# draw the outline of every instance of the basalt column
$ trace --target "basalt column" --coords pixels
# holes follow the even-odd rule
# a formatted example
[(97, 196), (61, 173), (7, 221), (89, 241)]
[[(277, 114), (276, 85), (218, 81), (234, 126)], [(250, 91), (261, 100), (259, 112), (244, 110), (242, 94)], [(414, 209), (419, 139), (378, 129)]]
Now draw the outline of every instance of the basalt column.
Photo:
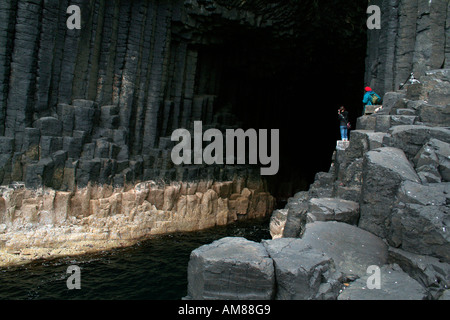
[[(326, 104), (314, 92), (331, 73), (340, 79), (329, 93), (347, 92), (361, 74), (363, 54), (344, 59), (348, 51), (361, 53), (361, 36), (365, 35), (364, 6), (326, 1), (272, 1), (128, 0), (12, 0), (0, 4), (0, 184), (7, 209), (0, 211), (6, 230), (28, 223), (34, 229), (50, 221), (55, 224), (95, 224), (98, 211), (107, 220), (133, 202), (144, 213), (166, 208), (207, 207), (202, 213), (206, 219), (213, 212), (223, 212), (219, 222), (271, 213), (274, 202), (268, 191), (286, 196), (306, 186), (320, 167), (327, 166), (333, 147), (334, 106)], [(260, 175), (260, 164), (189, 164), (175, 165), (171, 158), (171, 152), (176, 142), (170, 139), (174, 130), (184, 128), (192, 133), (195, 121), (202, 121), (202, 129), (275, 129), (280, 130), (280, 172), (271, 180)], [(151, 182), (165, 189), (173, 184), (206, 184), (200, 189), (186, 187), (187, 192), (173, 197), (173, 191), (156, 191), (144, 201), (129, 191)], [(80, 9), (80, 29), (68, 27), (67, 22), (75, 13), (67, 10), (72, 4)], [(322, 139), (328, 135), (311, 132), (310, 122), (330, 134), (327, 143)], [(215, 183), (227, 183), (233, 186), (230, 190), (217, 192)], [(169, 213), (156, 221), (172, 221), (173, 215)], [(29, 198), (24, 204), (20, 199), (25, 196)], [(71, 209), (63, 214), (61, 208)], [(89, 188), (100, 188), (98, 193)]]
[(448, 1), (444, 0), (427, 1), (421, 0), (377, 0), (370, 3), (380, 6), (381, 12), (382, 29), (368, 32), (368, 45), (365, 82), (378, 92), (383, 93), (390, 91), (397, 90), (407, 79), (412, 71), (418, 80), (429, 70), (437, 69), (449, 66), (450, 60), (449, 40), (450, 34), (449, 24), (450, 18), (450, 5)]

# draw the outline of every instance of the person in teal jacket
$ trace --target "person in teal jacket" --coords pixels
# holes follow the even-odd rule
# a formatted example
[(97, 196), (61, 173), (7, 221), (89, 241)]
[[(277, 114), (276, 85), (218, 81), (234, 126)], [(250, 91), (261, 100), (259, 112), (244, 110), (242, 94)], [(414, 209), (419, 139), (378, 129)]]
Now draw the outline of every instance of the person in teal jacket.
[(368, 105), (373, 105), (373, 97), (371, 96), (375, 95), (379, 99), (377, 100), (381, 102), (381, 97), (377, 94), (369, 87), (365, 87), (365, 92), (362, 103), (364, 104), (363, 115), (365, 114), (365, 106)]

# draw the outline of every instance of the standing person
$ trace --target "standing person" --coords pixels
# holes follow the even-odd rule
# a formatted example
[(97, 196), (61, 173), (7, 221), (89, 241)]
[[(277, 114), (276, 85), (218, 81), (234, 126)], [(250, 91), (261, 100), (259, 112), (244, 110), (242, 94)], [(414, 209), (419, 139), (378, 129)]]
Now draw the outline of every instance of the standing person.
[(340, 130), (341, 136), (341, 140), (346, 141), (348, 141), (348, 123), (349, 125), (348, 116), (348, 112), (346, 111), (344, 106), (341, 106), (338, 110), (338, 117)]
[(364, 105), (363, 112), (363, 116), (365, 113), (365, 106), (368, 105), (376, 105), (381, 104), (381, 97), (377, 94), (369, 87), (365, 87), (365, 93), (362, 101)]

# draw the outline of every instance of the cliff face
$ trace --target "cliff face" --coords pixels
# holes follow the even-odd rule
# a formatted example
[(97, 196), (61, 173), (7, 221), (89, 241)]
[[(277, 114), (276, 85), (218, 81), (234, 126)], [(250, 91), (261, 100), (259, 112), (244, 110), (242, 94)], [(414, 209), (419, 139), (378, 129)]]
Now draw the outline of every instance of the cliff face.
[[(15, 181), (24, 181), (26, 186), (34, 188), (43, 185), (62, 190), (72, 190), (77, 185), (83, 187), (89, 182), (123, 185), (124, 182), (153, 179), (183, 180), (213, 178), (228, 179), (210, 172), (203, 175), (186, 170), (175, 172), (168, 156), (172, 144), (167, 137), (176, 128), (190, 128), (193, 120), (201, 120), (210, 125), (218, 122), (213, 113), (220, 68), (211, 63), (198, 63), (204, 58), (198, 46), (203, 40), (193, 35), (201, 31), (196, 26), (197, 22), (189, 16), (182, 1), (76, 1), (69, 4), (80, 6), (82, 16), (81, 30), (66, 28), (68, 1), (9, 1), (2, 4), (2, 44), (0, 91), (1, 177), (2, 185)], [(247, 14), (244, 10), (236, 19), (246, 22)], [(201, 72), (209, 77), (196, 82)], [(197, 5), (200, 16), (203, 9)], [(197, 70), (197, 65), (202, 65), (202, 70)]]
[(366, 63), (365, 83), (377, 91), (383, 94), (387, 92), (397, 90), (407, 79), (412, 71), (418, 80), (425, 75), (425, 71), (450, 67), (450, 5), (448, 1), (442, 0), (431, 1), (415, 0), (374, 0), (369, 3), (378, 5), (381, 10), (382, 29), (368, 31), (368, 45)]
[[(0, 42), (0, 184), (6, 185), (14, 181), (23, 181), (26, 187), (35, 188), (44, 185), (58, 190), (71, 191), (77, 186), (84, 187), (90, 182), (115, 185), (150, 180), (180, 181), (209, 179), (229, 181), (236, 176), (251, 176), (247, 168), (228, 166), (222, 167), (174, 166), (170, 160), (170, 150), (173, 145), (169, 138), (174, 129), (191, 128), (194, 120), (202, 120), (205, 128), (284, 128), (281, 139), (283, 152), (281, 173), (289, 180), (292, 175), (291, 159), (298, 156), (288, 142), (288, 137), (303, 136), (310, 128), (299, 129), (293, 124), (300, 108), (302, 120), (311, 118), (319, 112), (307, 107), (317, 100), (305, 94), (325, 79), (325, 70), (337, 71), (336, 77), (354, 77), (344, 85), (349, 86), (359, 74), (354, 61), (332, 64), (326, 46), (333, 47), (333, 56), (340, 60), (346, 50), (341, 38), (358, 43), (354, 24), (365, 21), (356, 14), (365, 8), (354, 5), (355, 11), (340, 3), (307, 1), (300, 3), (293, 1), (174, 1), (154, 0), (124, 1), (11, 0), (0, 4)], [(81, 12), (81, 29), (67, 29), (66, 22), (70, 15), (66, 13), (68, 5), (78, 5)], [(322, 160), (312, 159), (311, 166), (323, 165)], [(345, 23), (333, 18), (345, 14)], [(325, 34), (340, 27), (340, 33)], [(284, 107), (289, 116), (279, 111)], [(353, 68), (345, 70), (345, 66), (351, 64)], [(339, 93), (339, 87), (331, 89)]]
[[(90, 249), (108, 248), (129, 243), (153, 234), (197, 230), (228, 223), (241, 219), (263, 217), (273, 210), (276, 200), (267, 192), (267, 184), (259, 177), (259, 168), (242, 165), (229, 166), (183, 165), (175, 166), (169, 156), (174, 143), (169, 139), (173, 130), (180, 128), (192, 129), (194, 121), (202, 121), (204, 128), (238, 128), (242, 123), (228, 106), (233, 93), (224, 92), (221, 74), (223, 70), (223, 59), (238, 60), (242, 51), (228, 58), (211, 44), (222, 46), (231, 36), (216, 32), (228, 24), (242, 31), (261, 29), (267, 37), (284, 37), (290, 30), (288, 6), (254, 1), (243, 4), (239, 2), (187, 1), (121, 1), (13, 0), (0, 3), (0, 179), (0, 250), (11, 253), (30, 248), (60, 254), (80, 253)], [(78, 5), (81, 12), (81, 29), (69, 29), (66, 25), (68, 5)], [(17, 257), (4, 253), (2, 263), (14, 262)], [(41, 256), (38, 250), (24, 257), (32, 259)], [(59, 246), (64, 246), (63, 253), (50, 251)], [(225, 87), (233, 91), (238, 87), (234, 84)]]
[[(383, 93), (383, 107), (375, 113), (363, 115), (357, 119), (356, 130), (350, 131), (350, 142), (338, 142), (328, 172), (318, 172), (308, 190), (297, 193), (289, 199), (285, 208), (273, 211), (270, 226), (272, 239), (256, 243), (245, 239), (225, 238), (193, 250), (188, 267), (188, 299), (235, 299), (243, 296), (285, 300), (400, 300), (449, 299), (450, 271), (450, 236), (448, 228), (450, 213), (450, 71), (448, 67), (449, 1), (405, 1), (386, 0), (370, 2), (380, 6), (382, 13), (381, 29), (369, 31), (366, 70), (366, 83)], [(411, 71), (421, 82), (408, 82), (401, 90), (397, 90), (400, 80), (405, 81)], [(230, 256), (230, 247), (239, 247)], [(254, 255), (244, 255), (244, 251), (251, 251)], [(225, 270), (221, 274), (214, 270)]]
[(226, 237), (192, 251), (188, 267), (188, 299), (234, 299), (244, 297), (255, 297), (259, 299), (304, 300), (448, 300), (450, 280), (450, 237), (448, 229), (450, 214), (450, 131), (448, 127), (450, 123), (450, 69), (427, 71), (420, 84), (408, 84), (404, 90), (385, 93), (382, 111), (358, 118), (357, 130), (351, 132), (349, 144), (336, 150), (328, 172), (319, 172), (309, 190), (300, 192), (291, 197), (284, 209), (274, 210), (271, 219), (270, 228), (272, 239), (257, 243), (240, 238)]
[[(345, 94), (358, 88), (363, 69), (365, 42), (365, 7), (348, 1), (323, 0), (288, 1), (156, 0), (74, 0), (11, 0), (0, 3), (0, 183), (2, 187), (0, 202), (0, 223), (1, 247), (9, 251), (23, 249), (29, 239), (35, 238), (40, 245), (58, 246), (61, 241), (84, 238), (88, 229), (93, 231), (91, 240), (98, 236), (112, 241), (118, 229), (129, 238), (165, 231), (190, 230), (237, 219), (269, 214), (274, 206), (274, 198), (266, 192), (285, 198), (305, 186), (318, 170), (329, 165), (329, 158), (323, 155), (332, 152), (333, 144), (329, 137), (335, 133), (335, 109), (321, 97), (312, 94), (332, 77), (341, 79), (327, 88), (329, 96), (339, 96), (340, 102), (359, 101), (361, 97)], [(276, 176), (262, 179), (258, 165), (175, 165), (171, 159), (172, 142), (170, 136), (175, 129), (184, 128), (192, 130), (195, 121), (202, 121), (204, 129), (280, 129), (280, 170)], [(171, 193), (150, 187), (146, 197), (133, 192), (145, 185), (183, 185), (187, 183), (211, 186), (193, 193), (179, 192), (174, 199)], [(216, 210), (217, 217), (200, 214), (188, 217), (183, 201)], [(72, 13), (66, 13), (69, 5), (79, 6), (81, 14), (80, 29), (69, 29), (66, 23)], [(142, 227), (139, 232), (130, 233), (120, 228), (129, 218)], [(311, 125), (321, 116), (321, 134), (310, 140)], [(224, 197), (212, 187), (220, 183), (231, 184), (233, 189)], [(58, 232), (67, 227), (73, 237), (59, 237)], [(147, 221), (145, 215), (132, 215), (137, 209), (149, 213), (153, 218)], [(179, 226), (165, 229), (168, 220)], [(169, 209), (157, 203), (166, 201), (172, 205)], [(102, 220), (108, 227), (93, 227)], [(303, 150), (315, 150), (306, 156)], [(162, 216), (157, 210), (168, 211)], [(153, 198), (162, 192), (162, 198)]]

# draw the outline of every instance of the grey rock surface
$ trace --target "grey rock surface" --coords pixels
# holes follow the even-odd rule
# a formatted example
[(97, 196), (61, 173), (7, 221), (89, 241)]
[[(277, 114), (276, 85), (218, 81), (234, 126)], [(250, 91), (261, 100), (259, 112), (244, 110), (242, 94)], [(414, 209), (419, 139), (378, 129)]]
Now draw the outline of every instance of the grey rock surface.
[(304, 241), (300, 239), (285, 238), (274, 240), (265, 240), (263, 243), (274, 263), (277, 287), (276, 292), (276, 300), (300, 300), (323, 299), (336, 299), (340, 288), (342, 285), (338, 280), (341, 274), (335, 271), (333, 260), (325, 254), (314, 249)]
[(398, 265), (385, 265), (380, 268), (380, 284), (379, 289), (372, 287), (372, 282), (371, 275), (366, 275), (353, 282), (338, 296), (338, 300), (424, 300), (427, 298), (427, 294), (424, 288), (415, 280), (402, 271)]
[(426, 168), (431, 168), (436, 177), (437, 182), (446, 181), (450, 181), (450, 144), (436, 139), (430, 139), (419, 151), (414, 158), (413, 161), (415, 163), (416, 171), (426, 171)]
[(191, 254), (188, 266), (188, 297), (191, 299), (230, 299), (263, 300), (272, 299), (274, 295), (275, 282), (273, 261), (269, 256), (262, 244), (253, 242), (239, 237), (227, 237), (195, 249)]
[(416, 254), (396, 248), (390, 247), (389, 250), (389, 255), (388, 262), (397, 264), (411, 277), (420, 283), (428, 292), (431, 298), (435, 299), (440, 297), (443, 292), (448, 291), (450, 284), (450, 264), (442, 262), (437, 258), (429, 256)]
[(325, 254), (333, 259), (337, 271), (341, 272), (345, 275), (356, 275), (360, 277), (366, 273), (367, 268), (371, 265), (383, 266), (387, 260), (387, 246), (380, 238), (371, 233), (357, 227), (345, 223), (332, 221), (328, 222), (317, 221), (317, 222), (307, 224), (302, 240), (306, 245), (310, 245), (314, 249)]
[(314, 216), (315, 220), (320, 221), (338, 221), (356, 225), (358, 221), (359, 217), (359, 203), (352, 201), (334, 198), (313, 198), (309, 200), (309, 204), (308, 213)]
[(423, 146), (432, 138), (439, 140), (446, 143), (450, 143), (450, 130), (439, 127), (432, 127), (421, 125), (400, 125), (391, 128), (389, 131), (390, 137), (384, 139), (383, 143), (387, 146), (398, 148), (404, 151), (408, 159), (412, 160)]
[(363, 181), (361, 193), (360, 214), (359, 226), (381, 237), (386, 237), (386, 230), (389, 228), (391, 211), (394, 204), (394, 197), (401, 182), (408, 180), (416, 182), (421, 182), (419, 178), (408, 160), (402, 150), (396, 148), (384, 147), (367, 152), (364, 159), (363, 170)]

